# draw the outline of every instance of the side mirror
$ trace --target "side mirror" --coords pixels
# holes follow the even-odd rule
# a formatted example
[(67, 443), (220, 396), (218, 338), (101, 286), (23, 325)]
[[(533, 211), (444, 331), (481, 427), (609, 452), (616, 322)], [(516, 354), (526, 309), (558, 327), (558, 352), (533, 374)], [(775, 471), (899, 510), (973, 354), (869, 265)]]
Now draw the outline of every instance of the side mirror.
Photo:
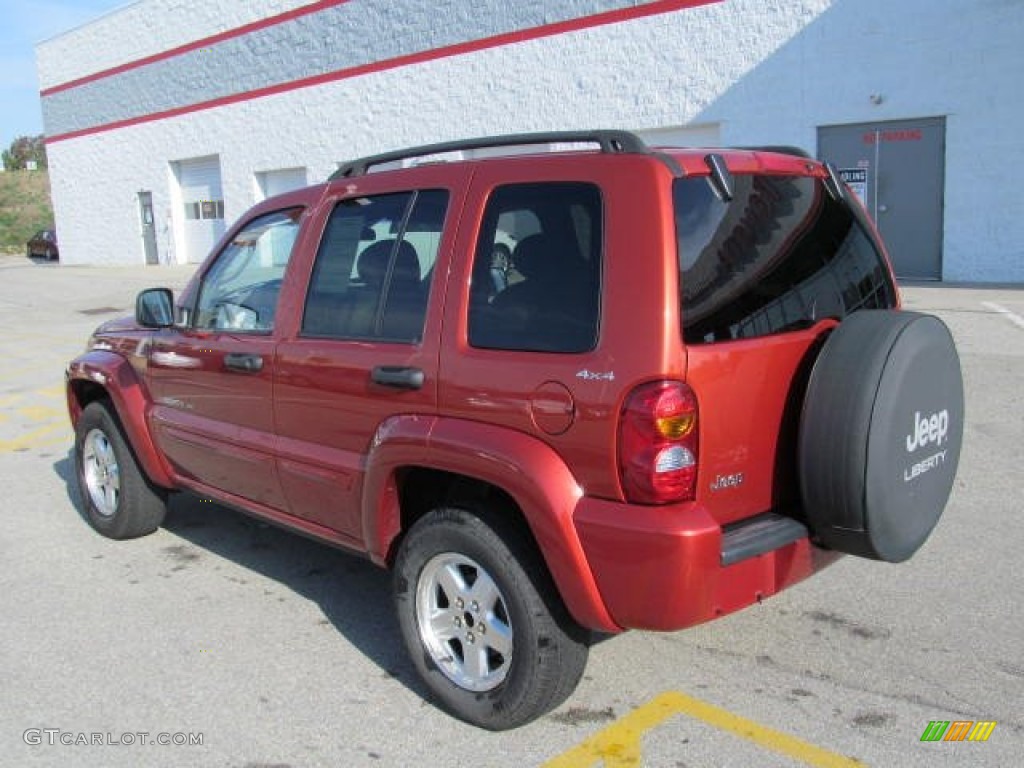
[(135, 317), (138, 324), (144, 327), (155, 328), (164, 328), (172, 326), (174, 321), (173, 295), (171, 289), (161, 288), (155, 288), (142, 291), (137, 297)]

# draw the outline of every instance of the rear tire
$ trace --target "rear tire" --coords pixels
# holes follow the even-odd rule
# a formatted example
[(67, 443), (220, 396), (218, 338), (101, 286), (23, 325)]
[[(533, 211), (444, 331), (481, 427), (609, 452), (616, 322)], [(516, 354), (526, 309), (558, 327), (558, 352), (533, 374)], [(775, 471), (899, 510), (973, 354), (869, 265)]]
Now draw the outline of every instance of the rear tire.
[(88, 522), (102, 535), (114, 539), (129, 539), (149, 534), (160, 526), (166, 511), (166, 492), (150, 483), (141, 470), (125, 438), (119, 421), (111, 406), (101, 400), (87, 405), (77, 422), (75, 443), (75, 465), (79, 491)]
[(560, 704), (574, 691), (584, 671), (588, 654), (588, 633), (571, 620), (538, 552), (522, 530), (459, 508), (438, 508), (429, 513), (414, 524), (400, 545), (394, 569), (394, 595), (403, 639), (420, 676), (445, 709), (466, 722), (494, 731), (513, 728), (534, 720)]

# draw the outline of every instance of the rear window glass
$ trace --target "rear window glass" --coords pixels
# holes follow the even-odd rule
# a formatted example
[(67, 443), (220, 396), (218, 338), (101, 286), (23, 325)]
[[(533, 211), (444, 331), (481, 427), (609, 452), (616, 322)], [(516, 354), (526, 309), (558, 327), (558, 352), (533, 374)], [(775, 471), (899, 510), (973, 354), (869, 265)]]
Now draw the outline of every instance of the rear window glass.
[(736, 175), (734, 198), (726, 204), (714, 192), (707, 177), (676, 179), (673, 191), (680, 277), (680, 298), (684, 341), (690, 344), (759, 337), (807, 327), (826, 317), (840, 318), (860, 308), (887, 308), (895, 305), (895, 291), (883, 260), (869, 235), (859, 212), (831, 198), (820, 179), (798, 176)]

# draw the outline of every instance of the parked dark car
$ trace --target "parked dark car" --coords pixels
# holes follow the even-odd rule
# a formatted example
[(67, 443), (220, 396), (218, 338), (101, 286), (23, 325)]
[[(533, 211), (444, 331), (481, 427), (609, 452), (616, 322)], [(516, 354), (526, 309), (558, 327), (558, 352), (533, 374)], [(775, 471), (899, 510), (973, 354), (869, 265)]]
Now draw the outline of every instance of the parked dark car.
[(27, 242), (27, 256), (30, 258), (38, 256), (51, 260), (55, 260), (59, 258), (59, 249), (55, 230), (51, 229), (41, 229)]

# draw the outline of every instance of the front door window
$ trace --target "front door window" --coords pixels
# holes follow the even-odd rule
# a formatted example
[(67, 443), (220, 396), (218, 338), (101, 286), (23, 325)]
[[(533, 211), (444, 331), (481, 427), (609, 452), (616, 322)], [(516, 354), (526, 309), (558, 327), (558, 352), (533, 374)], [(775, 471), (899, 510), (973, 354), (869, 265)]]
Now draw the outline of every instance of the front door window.
[(269, 332), (273, 329), (277, 301), (285, 271), (298, 230), (302, 209), (297, 208), (272, 213), (256, 218), (239, 231), (204, 277), (200, 290), (194, 326), (201, 330), (219, 330)]

